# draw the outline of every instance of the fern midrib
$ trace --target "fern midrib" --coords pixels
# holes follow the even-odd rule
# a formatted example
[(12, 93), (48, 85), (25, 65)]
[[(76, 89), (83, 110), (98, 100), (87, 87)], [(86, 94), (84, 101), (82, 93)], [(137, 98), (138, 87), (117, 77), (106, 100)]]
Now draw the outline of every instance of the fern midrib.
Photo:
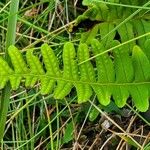
[(133, 85), (131, 86), (136, 85), (134, 86), (141, 85), (150, 84), (150, 81), (135, 81), (129, 82), (123, 83), (125, 82), (118, 82), (120, 83), (116, 82), (118, 81), (114, 82), (109, 83), (111, 82), (104, 83), (96, 82), (91, 82), (76, 80), (77, 81), (72, 80), (59, 77), (55, 77), (49, 76), (45, 74), (41, 75), (43, 74), (36, 75), (38, 74), (31, 74), (33, 73), (27, 74), (15, 73), (12, 75), (0, 75), (0, 77), (2, 77), (11, 78), (12, 76), (21, 77), (23, 78), (25, 76), (35, 77), (39, 77), (39, 81), (40, 80), (41, 80), (40, 78), (49, 78), (49, 79), (57, 81), (60, 80), (73, 83), (85, 84), (92, 85), (107, 86), (128, 86)]

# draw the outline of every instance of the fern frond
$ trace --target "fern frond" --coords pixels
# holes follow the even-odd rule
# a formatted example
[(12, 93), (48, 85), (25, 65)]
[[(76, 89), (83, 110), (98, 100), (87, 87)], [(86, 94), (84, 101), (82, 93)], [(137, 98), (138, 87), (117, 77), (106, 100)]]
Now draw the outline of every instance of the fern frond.
[[(83, 14), (79, 16), (76, 20), (75, 26), (76, 26), (81, 22), (87, 19), (91, 20), (92, 21), (97, 21), (101, 22), (96, 25), (97, 27), (98, 25), (98, 30), (93, 28), (88, 33), (89, 36), (91, 32), (93, 32), (92, 36), (91, 36), (87, 38), (83, 38), (82, 42), (85, 43), (89, 44), (89, 41), (97, 36), (105, 46), (109, 46), (109, 43), (117, 37), (118, 40), (119, 38), (121, 42), (125, 42), (134, 38), (135, 37), (142, 35), (148, 32), (150, 32), (150, 27), (149, 29), (150, 24), (150, 20), (149, 15), (150, 15), (149, 11), (143, 9), (139, 11), (137, 11), (137, 9), (129, 7), (123, 7), (122, 4), (124, 5), (131, 6), (149, 6), (150, 2), (137, 0), (133, 1), (128, 1), (118, 0), (112, 1), (112, 5), (111, 5), (107, 3), (110, 3), (103, 0), (99, 1), (100, 0), (83, 0), (83, 5), (89, 6), (88, 7), (88, 9)], [(145, 42), (150, 39), (150, 36), (146, 36), (137, 40), (139, 46), (143, 49), (144, 47)], [(127, 49), (132, 52), (133, 47), (135, 44), (135, 42), (130, 42), (130, 43), (126, 45)], [(117, 3), (119, 5), (113, 5), (113, 4)], [(87, 33), (84, 34), (87, 35)]]
[[(78, 102), (81, 103), (85, 102), (92, 96), (93, 92), (95, 92), (99, 101), (103, 105), (109, 105), (112, 96), (117, 105), (120, 107), (124, 106), (129, 96), (131, 96), (137, 108), (141, 111), (146, 111), (149, 106), (149, 99), (150, 93), (149, 89), (150, 85), (150, 62), (146, 54), (142, 51), (140, 47), (136, 46), (132, 49), (132, 57), (125, 47), (118, 48), (117, 50), (113, 51), (111, 55), (107, 53), (95, 58), (96, 67), (94, 67), (92, 62), (88, 61), (84, 63), (80, 63), (85, 60), (89, 59), (90, 55), (89, 50), (90, 50), (87, 44), (80, 43), (76, 53), (76, 51), (74, 46), (71, 42), (67, 42), (64, 46), (63, 51), (63, 70), (60, 70), (58, 61), (53, 51), (46, 43), (41, 46), (41, 50), (43, 58), (43, 65), (38, 57), (33, 54), (33, 49), (26, 51), (26, 62), (21, 53), (17, 48), (13, 46), (9, 47), (9, 55), (13, 66), (9, 66), (7, 62), (0, 56), (0, 88), (2, 89), (6, 84), (6, 82), (10, 81), (13, 90), (17, 89), (22, 81), (25, 81), (25, 87), (33, 87), (34, 83), (41, 82), (41, 94), (54, 93), (54, 99), (62, 99), (70, 93), (72, 88), (75, 87), (77, 92), (78, 98)], [(105, 51), (104, 45), (95, 39), (91, 41), (92, 53), (95, 55)], [(117, 41), (113, 41), (111, 45), (114, 46), (120, 43)]]

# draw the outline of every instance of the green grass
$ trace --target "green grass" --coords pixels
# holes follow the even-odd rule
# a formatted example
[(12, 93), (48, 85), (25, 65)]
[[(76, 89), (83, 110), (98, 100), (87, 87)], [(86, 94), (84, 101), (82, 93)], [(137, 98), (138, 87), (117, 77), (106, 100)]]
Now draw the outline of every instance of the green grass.
[[(104, 147), (118, 147), (118, 149), (129, 146), (136, 147), (140, 149), (149, 147), (148, 143), (150, 139), (149, 134), (150, 124), (138, 111), (134, 109), (134, 105), (131, 103), (122, 109), (118, 109), (112, 104), (107, 107), (103, 107), (97, 104), (96, 97), (94, 96), (85, 104), (77, 104), (76, 94), (74, 91), (63, 100), (59, 101), (53, 99), (53, 95), (41, 96), (39, 93), (39, 84), (37, 83), (33, 89), (27, 89), (22, 86), (16, 91), (10, 91), (9, 85), (2, 91), (0, 91), (0, 133), (1, 145), (0, 149), (29, 150), (36, 150), (40, 149), (57, 150), (65, 148), (72, 149), (82, 148), (83, 149), (94, 149)], [(20, 0), (19, 9), (17, 13), (18, 0), (12, 0), (14, 3), (13, 9), (9, 9), (10, 5), (10, 1), (4, 0), (0, 3), (0, 38), (1, 42), (0, 49), (0, 55), (4, 56), (9, 61), (7, 54), (7, 49), (9, 45), (14, 44), (24, 52), (31, 48), (35, 48), (35, 53), (39, 55), (39, 47), (44, 41), (53, 47), (60, 62), (62, 62), (61, 56), (63, 44), (67, 41), (71, 40), (77, 45), (79, 41), (82, 29), (79, 29), (72, 33), (68, 32), (68, 25), (72, 24), (78, 15), (85, 11), (85, 9), (79, 2), (74, 0), (70, 1), (65, 0), (59, 1), (50, 1), (46, 0), (36, 1), (28, 0), (26, 1)], [(141, 6), (134, 6), (135, 12), (124, 21), (120, 25), (131, 19), (136, 14), (143, 9), (149, 10), (148, 4)], [(93, 122), (89, 121), (89, 117), (94, 109), (97, 114), (97, 118)], [(106, 121), (110, 122), (111, 128), (106, 129), (101, 125)], [(139, 38), (146, 36), (150, 33), (146, 33), (145, 35), (141, 35)], [(8, 23), (9, 13), (10, 13), (11, 18)], [(125, 5), (122, 7), (132, 7), (129, 5)], [(18, 19), (16, 21), (16, 15), (18, 15)], [(78, 5), (75, 7), (76, 1)], [(124, 46), (123, 42), (120, 46)], [(108, 51), (112, 51), (111, 47)], [(111, 2), (109, 5), (113, 5)], [(90, 58), (92, 59), (96, 56)]]
[[(15, 44), (15, 40), (16, 34), (15, 35), (16, 30), (17, 18), (18, 7), (19, 5), (19, 1), (15, 0), (12, 0), (10, 4), (10, 11), (8, 21), (7, 33), (6, 38), (5, 56), (5, 58), (9, 64), (10, 62), (8, 55), (8, 51), (7, 51), (9, 46)], [(5, 125), (8, 109), (10, 96), (11, 92), (10, 94), (11, 87), (10, 89), (10, 85), (9, 82), (2, 92), (1, 102), (0, 111), (0, 141), (2, 140), (5, 126)]]

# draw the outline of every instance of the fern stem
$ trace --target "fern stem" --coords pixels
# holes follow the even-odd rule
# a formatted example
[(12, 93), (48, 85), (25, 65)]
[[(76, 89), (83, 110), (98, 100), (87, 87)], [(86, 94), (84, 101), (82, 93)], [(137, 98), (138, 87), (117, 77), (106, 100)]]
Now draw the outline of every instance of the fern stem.
[[(8, 55), (8, 51), (7, 51), (9, 46), (15, 44), (16, 29), (17, 17), (18, 8), (19, 4), (19, 0), (11, 0), (10, 7), (10, 11), (8, 21), (7, 33), (6, 37), (6, 41), (5, 56), (6, 61), (10, 64), (10, 60)], [(0, 141), (2, 141), (4, 132), (5, 126), (7, 115), (9, 105), (10, 93), (10, 85), (9, 82), (2, 92), (1, 102), (0, 111)]]

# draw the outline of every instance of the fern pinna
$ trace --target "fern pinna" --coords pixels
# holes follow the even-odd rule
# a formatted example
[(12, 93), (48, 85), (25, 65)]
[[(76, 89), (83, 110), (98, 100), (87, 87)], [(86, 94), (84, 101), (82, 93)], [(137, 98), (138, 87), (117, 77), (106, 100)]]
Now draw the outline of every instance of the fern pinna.
[[(9, 46), (9, 54), (12, 64), (11, 68), (6, 61), (0, 56), (0, 86), (1, 90), (5, 86), (7, 81), (10, 81), (12, 89), (15, 90), (20, 86), (21, 81), (24, 81), (26, 87), (32, 87), (39, 80), (41, 84), (41, 94), (47, 94), (53, 92), (55, 99), (62, 99), (71, 92), (71, 88), (75, 87), (77, 92), (78, 98), (78, 102), (81, 103), (86, 102), (92, 96), (93, 92), (95, 92), (99, 101), (103, 105), (108, 105), (110, 102), (112, 96), (115, 102), (119, 107), (123, 107), (130, 96), (133, 100), (137, 108), (141, 111), (146, 111), (149, 106), (149, 98), (150, 92), (149, 88), (150, 84), (150, 63), (148, 58), (145, 54), (141, 49), (141, 48), (135, 45), (132, 51), (132, 55), (126, 51), (126, 47), (121, 47), (114, 50), (111, 54), (105, 53), (95, 58), (96, 67), (93, 67), (93, 62), (89, 61), (82, 63), (82, 62), (90, 58), (90, 53), (96, 55), (105, 51), (105, 48), (102, 43), (95, 39), (93, 39), (90, 46), (87, 46), (87, 44), (80, 43), (76, 51), (74, 46), (71, 42), (67, 42), (64, 46), (63, 51), (63, 71), (59, 67), (59, 63), (53, 51), (46, 43), (41, 46), (41, 51), (43, 59), (43, 65), (40, 61), (38, 57), (33, 54), (33, 49), (26, 51), (26, 59), (27, 63), (25, 62), (21, 53), (15, 46)], [(112, 45), (116, 45), (120, 42), (116, 41), (112, 41)], [(89, 52), (91, 48), (91, 52)]]

